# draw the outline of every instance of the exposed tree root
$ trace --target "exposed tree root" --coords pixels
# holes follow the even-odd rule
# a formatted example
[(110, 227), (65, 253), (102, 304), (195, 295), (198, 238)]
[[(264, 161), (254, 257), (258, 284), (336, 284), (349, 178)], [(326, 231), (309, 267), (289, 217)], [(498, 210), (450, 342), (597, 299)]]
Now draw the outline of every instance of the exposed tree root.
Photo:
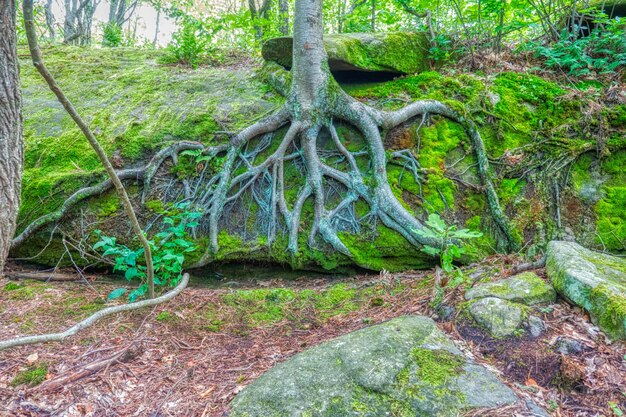
[(189, 282), (189, 274), (184, 274), (179, 284), (172, 290), (158, 297), (145, 300), (129, 304), (124, 304), (106, 308), (97, 312), (63, 332), (21, 337), (0, 341), (0, 351), (10, 348), (25, 345), (61, 341), (92, 325), (99, 320), (110, 315), (122, 312), (130, 311), (146, 307), (151, 307), (166, 302), (182, 292)]
[[(308, 199), (313, 199), (313, 221), (309, 231), (308, 244), (314, 248), (318, 236), (335, 250), (349, 257), (353, 256), (337, 233), (341, 230), (357, 230), (363, 221), (380, 222), (400, 234), (415, 246), (427, 245), (438, 246), (442, 243), (419, 232), (425, 227), (400, 202), (392, 191), (387, 178), (387, 159), (381, 134), (414, 118), (426, 115), (439, 115), (462, 125), (469, 137), (477, 160), (478, 171), (492, 216), (503, 237), (503, 248), (513, 252), (520, 247), (512, 233), (510, 224), (499, 203), (489, 170), (489, 164), (483, 142), (473, 123), (440, 102), (431, 100), (415, 102), (397, 111), (380, 111), (361, 103), (340, 91), (327, 109), (314, 120), (298, 114), (298, 105), (290, 100), (274, 114), (245, 129), (224, 145), (207, 147), (195, 142), (176, 143), (158, 152), (145, 167), (119, 171), (118, 176), (123, 179), (144, 181), (142, 202), (148, 193), (159, 168), (169, 157), (177, 163), (179, 153), (185, 150), (201, 150), (208, 160), (200, 176), (184, 183), (184, 198), (206, 213), (203, 222), (210, 241), (203, 256), (194, 266), (202, 266), (214, 260), (219, 248), (218, 236), (224, 215), (248, 193), (261, 209), (265, 218), (266, 242), (270, 247), (281, 231), (288, 240), (287, 248), (293, 254), (297, 254), (303, 208)], [(41, 217), (29, 225), (13, 242), (14, 248), (46, 225), (60, 220), (76, 204), (111, 188), (110, 180), (75, 192), (56, 212)], [(336, 120), (352, 125), (360, 131), (364, 139), (365, 149), (357, 152), (350, 151), (343, 145), (335, 128)], [(407, 150), (391, 153), (391, 162), (403, 165), (421, 186), (422, 173), (413, 153)], [(294, 164), (306, 180), (292, 199), (288, 200), (285, 179), (286, 163)], [(369, 205), (369, 213), (360, 219), (355, 215), (354, 204), (360, 198)], [(332, 139), (334, 150), (319, 149), (319, 139), (322, 132)], [(276, 131), (287, 124), (287, 130), (277, 146), (273, 139)], [(211, 172), (209, 162), (219, 160), (219, 166)], [(368, 167), (363, 169), (362, 159), (367, 157)]]

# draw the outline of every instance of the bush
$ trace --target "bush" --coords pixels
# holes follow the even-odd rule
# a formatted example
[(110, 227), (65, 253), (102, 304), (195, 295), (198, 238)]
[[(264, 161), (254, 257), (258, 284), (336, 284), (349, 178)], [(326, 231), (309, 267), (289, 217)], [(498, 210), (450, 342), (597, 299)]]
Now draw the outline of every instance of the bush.
[(594, 73), (608, 74), (618, 71), (626, 66), (626, 36), (624, 36), (626, 24), (618, 19), (606, 19), (606, 15), (599, 15), (596, 21), (596, 26), (588, 36), (575, 38), (571, 33), (565, 30), (558, 41), (550, 45), (531, 44), (530, 48), (537, 56), (545, 59), (545, 65), (552, 68), (560, 68), (575, 76), (579, 76)]
[(118, 47), (122, 45), (123, 39), (123, 32), (121, 27), (114, 23), (109, 23), (104, 26), (103, 31), (103, 46), (108, 47)]
[(161, 61), (163, 63), (178, 63), (190, 66), (196, 68), (200, 64), (207, 59), (208, 49), (208, 38), (203, 29), (203, 25), (198, 21), (189, 17), (185, 17), (182, 21), (181, 27), (173, 36), (173, 41), (168, 45), (166, 54)]

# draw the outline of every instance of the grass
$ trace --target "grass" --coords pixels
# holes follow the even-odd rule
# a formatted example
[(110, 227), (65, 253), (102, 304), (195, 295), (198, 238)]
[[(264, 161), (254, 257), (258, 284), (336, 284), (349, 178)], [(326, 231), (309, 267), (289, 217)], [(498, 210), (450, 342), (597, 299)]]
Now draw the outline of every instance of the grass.
[(18, 372), (11, 382), (11, 386), (16, 387), (22, 385), (27, 385), (32, 387), (38, 385), (44, 381), (48, 372), (48, 368), (47, 364), (43, 363), (38, 365), (33, 365), (25, 370)]

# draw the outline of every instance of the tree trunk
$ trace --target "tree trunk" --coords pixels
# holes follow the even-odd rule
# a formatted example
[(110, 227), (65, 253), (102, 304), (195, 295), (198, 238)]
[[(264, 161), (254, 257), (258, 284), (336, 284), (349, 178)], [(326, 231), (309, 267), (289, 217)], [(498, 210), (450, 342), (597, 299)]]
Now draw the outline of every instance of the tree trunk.
[(4, 267), (16, 226), (16, 219), (20, 204), (20, 199), (23, 163), (23, 138), (21, 108), (21, 95), (19, 85), (19, 75), (17, 54), (16, 23), (16, 4), (14, 0), (0, 0), (0, 81), (0, 135), (0, 276), (3, 275)]
[(156, 7), (158, 8), (157, 9), (156, 24), (153, 42), (153, 46), (156, 47), (157, 45), (158, 38), (160, 27), (161, 6), (160, 5)]
[(295, 0), (295, 8), (293, 45), (293, 58), (291, 95), (301, 109), (303, 118), (312, 117), (314, 113), (324, 113), (328, 105), (326, 97), (331, 78), (330, 72), (328, 68), (328, 59), (323, 42), (322, 0)]
[(289, 4), (288, 0), (279, 0), (279, 15), (280, 13), (279, 19), (280, 23), (279, 28), (280, 33), (285, 36), (289, 34)]
[(49, 38), (51, 42), (54, 42), (56, 37), (55, 22), (54, 16), (52, 12), (52, 0), (47, 0), (44, 11), (45, 15), (46, 23), (47, 28), (49, 32)]

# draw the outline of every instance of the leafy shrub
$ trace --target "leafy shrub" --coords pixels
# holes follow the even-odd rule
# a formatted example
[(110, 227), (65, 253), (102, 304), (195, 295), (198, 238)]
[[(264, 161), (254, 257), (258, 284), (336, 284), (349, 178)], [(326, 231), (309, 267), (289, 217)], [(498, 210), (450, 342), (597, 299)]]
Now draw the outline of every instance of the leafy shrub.
[(201, 22), (190, 17), (185, 17), (182, 21), (180, 29), (173, 34), (173, 41), (168, 45), (166, 54), (161, 60), (162, 63), (178, 63), (191, 66), (195, 68), (206, 59), (208, 52), (208, 37)]
[(123, 39), (123, 34), (122, 27), (114, 23), (107, 23), (103, 28), (103, 46), (108, 47), (118, 47), (122, 45)]
[(454, 270), (453, 261), (464, 253), (464, 248), (456, 244), (464, 239), (478, 238), (482, 236), (482, 233), (468, 230), (470, 229), (459, 229), (454, 225), (447, 225), (443, 219), (437, 214), (430, 214), (425, 224), (431, 228), (426, 228), (416, 231), (424, 237), (438, 239), (442, 242), (440, 247), (424, 246), (421, 250), (430, 255), (440, 257), (441, 267), (445, 272), (449, 273)]
[(560, 68), (575, 76), (587, 75), (593, 72), (600, 73), (613, 73), (626, 66), (626, 36), (624, 36), (626, 25), (618, 19), (606, 19), (606, 15), (601, 15), (595, 20), (596, 26), (588, 36), (575, 38), (567, 31), (563, 31), (558, 42), (549, 45), (531, 44), (530, 48), (537, 57), (545, 58), (545, 65), (549, 67)]
[[(188, 230), (194, 228), (199, 224), (195, 220), (200, 217), (202, 213), (187, 211), (189, 203), (179, 203), (171, 210), (166, 212), (163, 219), (164, 230), (156, 234), (149, 242), (151, 248), (154, 268), (154, 282), (156, 286), (176, 286), (181, 279), (185, 255), (198, 249), (189, 239)], [(105, 236), (99, 230), (95, 232), (99, 238), (98, 242), (94, 244), (93, 249), (103, 251), (102, 256), (107, 257), (114, 257), (115, 264), (113, 270), (123, 272), (127, 281), (138, 280), (142, 282), (140, 286), (129, 293), (128, 298), (131, 303), (146, 294), (148, 287), (146, 281), (146, 267), (137, 262), (143, 258), (144, 248), (131, 249), (124, 245), (118, 244), (115, 237)], [(123, 296), (127, 291), (124, 287), (113, 290), (107, 298), (111, 300)]]

